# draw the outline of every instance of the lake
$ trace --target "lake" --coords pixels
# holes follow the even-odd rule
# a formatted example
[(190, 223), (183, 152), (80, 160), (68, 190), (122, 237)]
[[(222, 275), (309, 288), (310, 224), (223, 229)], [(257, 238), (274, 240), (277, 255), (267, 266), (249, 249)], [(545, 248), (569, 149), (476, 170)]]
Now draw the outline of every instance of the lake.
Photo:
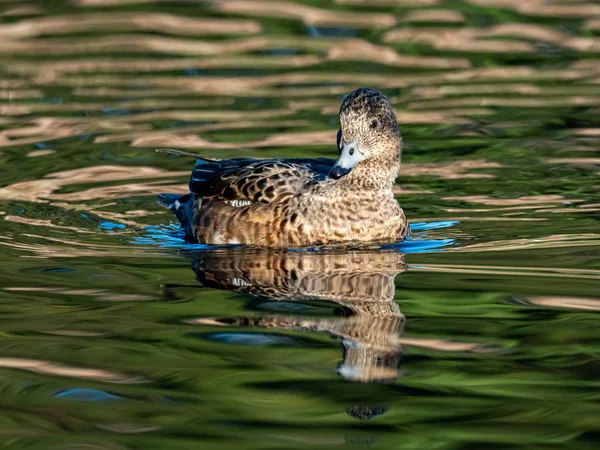
[[(591, 0), (291, 0), (287, 1), (17, 0), (0, 2), (0, 421), (3, 449), (328, 449), (347, 448), (418, 449), (596, 449), (600, 439), (600, 326), (600, 4)], [(362, 85), (381, 89), (394, 105), (404, 140), (403, 164), (394, 190), (411, 224), (412, 238), (401, 244), (355, 249), (273, 251), (186, 244), (173, 215), (155, 203), (159, 192), (186, 192), (193, 159), (154, 150), (173, 148), (214, 157), (335, 157), (339, 106), (345, 94)]]

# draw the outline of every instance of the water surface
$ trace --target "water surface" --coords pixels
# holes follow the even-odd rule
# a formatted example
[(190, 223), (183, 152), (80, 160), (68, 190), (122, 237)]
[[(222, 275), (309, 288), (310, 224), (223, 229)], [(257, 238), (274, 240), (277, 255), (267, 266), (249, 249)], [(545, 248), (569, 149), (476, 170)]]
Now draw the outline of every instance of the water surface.
[[(0, 435), (6, 448), (59, 449), (268, 449), (372, 448), (417, 449), (592, 449), (598, 446), (600, 411), (598, 403), (600, 247), (600, 6), (594, 1), (432, 0), (236, 1), (0, 1), (0, 369)], [(160, 147), (180, 148), (214, 157), (334, 157), (337, 113), (343, 95), (362, 85), (379, 88), (392, 99), (405, 141), (402, 169), (395, 190), (411, 224), (413, 239), (403, 244), (361, 250), (288, 252), (209, 248), (185, 244), (170, 213), (154, 203), (158, 192), (185, 192), (192, 160), (153, 151)]]

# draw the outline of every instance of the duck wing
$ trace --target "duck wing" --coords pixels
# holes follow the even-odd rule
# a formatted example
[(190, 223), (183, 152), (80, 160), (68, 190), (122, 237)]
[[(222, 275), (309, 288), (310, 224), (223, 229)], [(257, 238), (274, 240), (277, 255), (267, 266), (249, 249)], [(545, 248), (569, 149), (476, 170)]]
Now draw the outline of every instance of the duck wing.
[(330, 159), (322, 158), (313, 159), (263, 160), (244, 158), (237, 158), (228, 160), (198, 160), (192, 173), (190, 184), (190, 192), (204, 198), (213, 198), (234, 203), (240, 206), (257, 202), (270, 203), (279, 201), (283, 198), (294, 195), (304, 186), (308, 183), (326, 178), (335, 161)]

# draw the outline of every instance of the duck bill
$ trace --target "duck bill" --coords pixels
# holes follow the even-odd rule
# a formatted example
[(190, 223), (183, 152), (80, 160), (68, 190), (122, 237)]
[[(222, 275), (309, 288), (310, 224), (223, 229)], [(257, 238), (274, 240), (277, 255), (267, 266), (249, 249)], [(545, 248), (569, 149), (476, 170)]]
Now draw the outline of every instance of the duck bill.
[(330, 171), (330, 177), (336, 180), (350, 173), (355, 166), (363, 159), (364, 155), (360, 152), (356, 143), (353, 142), (348, 144), (344, 142), (341, 148), (340, 157)]

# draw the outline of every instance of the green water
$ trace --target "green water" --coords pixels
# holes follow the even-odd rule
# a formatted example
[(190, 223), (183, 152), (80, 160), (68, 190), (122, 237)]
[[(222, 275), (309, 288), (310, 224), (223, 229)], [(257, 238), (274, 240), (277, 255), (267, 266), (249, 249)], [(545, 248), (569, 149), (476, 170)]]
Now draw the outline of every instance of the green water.
[[(0, 441), (5, 449), (307, 449), (356, 448), (411, 449), (594, 449), (599, 443), (600, 178), (600, 6), (594, 1), (507, 0), (169, 1), (0, 1)], [(185, 192), (191, 159), (153, 151), (168, 146), (216, 157), (335, 156), (336, 115), (343, 95), (360, 86), (377, 87), (391, 97), (404, 139), (403, 167), (395, 190), (414, 231), (412, 241), (386, 249), (290, 253), (210, 249), (184, 245), (171, 214), (154, 203), (158, 192)]]

